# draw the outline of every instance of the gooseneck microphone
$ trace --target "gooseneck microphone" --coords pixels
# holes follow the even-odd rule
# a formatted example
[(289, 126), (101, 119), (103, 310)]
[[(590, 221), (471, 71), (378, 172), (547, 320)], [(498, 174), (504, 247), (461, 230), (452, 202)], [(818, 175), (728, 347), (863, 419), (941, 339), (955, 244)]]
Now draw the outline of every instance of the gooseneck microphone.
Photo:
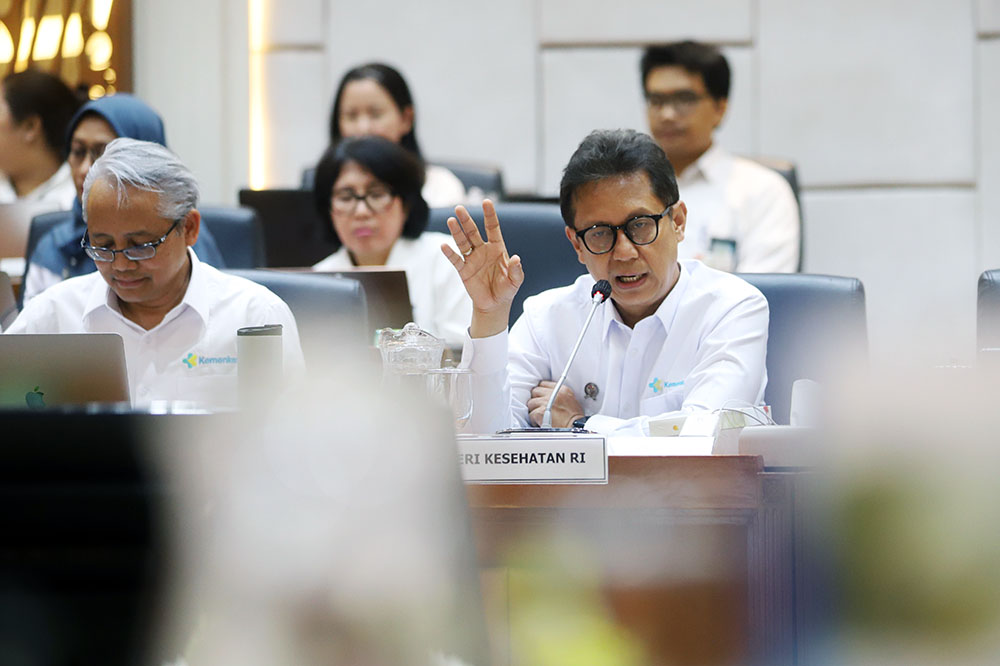
[(580, 347), (584, 336), (589, 327), (598, 307), (610, 297), (612, 290), (610, 282), (602, 279), (597, 282), (592, 289), (591, 295), (593, 304), (589, 314), (584, 324), (562, 374), (552, 392), (545, 409), (541, 425), (542, 428), (551, 428), (551, 411), (555, 398), (563, 385)]

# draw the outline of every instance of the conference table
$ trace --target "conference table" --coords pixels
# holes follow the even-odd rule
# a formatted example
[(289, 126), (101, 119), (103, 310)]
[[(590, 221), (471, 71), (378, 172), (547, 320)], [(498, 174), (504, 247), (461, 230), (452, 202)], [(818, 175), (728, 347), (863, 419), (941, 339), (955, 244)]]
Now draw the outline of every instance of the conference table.
[[(809, 477), (807, 472), (766, 470), (761, 456), (745, 455), (707, 456), (610, 456), (607, 485), (467, 485), (467, 490), (482, 579), (493, 656), (497, 664), (530, 664), (532, 639), (524, 617), (558, 626), (560, 614), (578, 612), (574, 605), (589, 597), (573, 586), (594, 586), (597, 601), (594, 615), (622, 628), (648, 664), (791, 664), (797, 662), (797, 615), (802, 615), (803, 576), (801, 538), (807, 526), (795, 505), (796, 487)], [(568, 590), (561, 599), (538, 602), (539, 594), (551, 594), (552, 590)], [(795, 560), (800, 559), (797, 582)]]

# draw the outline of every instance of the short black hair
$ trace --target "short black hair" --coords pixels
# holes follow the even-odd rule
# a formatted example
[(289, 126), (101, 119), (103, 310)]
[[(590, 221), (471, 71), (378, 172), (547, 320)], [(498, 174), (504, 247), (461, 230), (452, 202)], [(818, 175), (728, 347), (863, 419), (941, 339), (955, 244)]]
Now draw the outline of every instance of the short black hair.
[(560, 186), (560, 210), (565, 223), (571, 228), (575, 228), (575, 199), (578, 189), (583, 185), (615, 176), (643, 172), (647, 174), (656, 196), (668, 206), (673, 205), (680, 198), (674, 170), (664, 151), (650, 135), (627, 129), (612, 130), (594, 130), (583, 140), (570, 159), (564, 170)]
[(59, 77), (34, 69), (26, 70), (8, 75), (3, 81), (3, 93), (12, 117), (18, 124), (34, 116), (39, 116), (46, 144), (60, 159), (65, 159), (67, 152), (67, 126), (83, 102)]
[(339, 247), (341, 241), (331, 223), (331, 197), (333, 188), (344, 166), (349, 162), (353, 162), (370, 172), (378, 180), (385, 184), (395, 195), (400, 196), (408, 214), (401, 235), (410, 238), (418, 238), (426, 228), (430, 211), (421, 193), (425, 178), (424, 163), (407, 149), (382, 137), (374, 136), (345, 138), (325, 151), (316, 168), (313, 193), (315, 205), (323, 222), (323, 228), (330, 239)]
[[(343, 92), (347, 84), (353, 81), (366, 80), (375, 81), (389, 94), (400, 112), (414, 107), (413, 100), (409, 87), (400, 72), (391, 66), (378, 62), (363, 64), (348, 70), (341, 79), (336, 92), (330, 119), (330, 143), (336, 145), (343, 137), (340, 130), (339, 119)], [(415, 111), (409, 132), (401, 138), (400, 144), (422, 158), (416, 136), (416, 116)]]
[(731, 76), (728, 61), (718, 48), (712, 45), (687, 40), (660, 45), (651, 45), (644, 51), (640, 66), (644, 92), (649, 74), (655, 68), (666, 66), (679, 66), (691, 73), (700, 75), (710, 96), (716, 100), (728, 99), (729, 95)]

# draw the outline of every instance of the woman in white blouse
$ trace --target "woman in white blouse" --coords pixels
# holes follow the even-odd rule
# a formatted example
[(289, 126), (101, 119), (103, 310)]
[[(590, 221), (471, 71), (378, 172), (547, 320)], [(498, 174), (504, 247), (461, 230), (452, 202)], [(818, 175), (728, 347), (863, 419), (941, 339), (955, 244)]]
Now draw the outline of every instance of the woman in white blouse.
[(454, 245), (447, 234), (425, 231), (429, 210), (421, 192), (424, 182), (424, 164), (411, 152), (389, 140), (375, 135), (345, 139), (327, 149), (316, 168), (314, 191), (316, 206), (325, 220), (328, 215), (331, 222), (326, 228), (332, 239), (341, 245), (338, 250), (315, 265), (314, 270), (339, 270), (365, 266), (384, 266), (404, 269), (406, 273), (415, 322), (422, 328), (454, 345), (461, 344), (471, 316), (471, 302), (458, 275), (440, 250), (442, 244)]

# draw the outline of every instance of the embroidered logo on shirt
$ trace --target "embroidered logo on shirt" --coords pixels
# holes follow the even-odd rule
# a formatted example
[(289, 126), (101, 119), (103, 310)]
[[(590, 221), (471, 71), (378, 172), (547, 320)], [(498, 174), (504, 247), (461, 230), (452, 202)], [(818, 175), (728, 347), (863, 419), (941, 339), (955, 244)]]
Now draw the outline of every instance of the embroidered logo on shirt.
[(190, 370), (200, 365), (225, 365), (236, 364), (238, 359), (236, 357), (227, 355), (226, 356), (208, 357), (197, 355), (194, 353), (190, 353), (181, 360)]
[(664, 382), (661, 379), (654, 377), (653, 381), (647, 385), (652, 389), (654, 394), (658, 394), (666, 388), (673, 388), (683, 386), (685, 382), (683, 380), (672, 382)]
[(592, 400), (596, 400), (599, 393), (599, 388), (594, 382), (590, 382), (585, 385), (584, 389), (585, 397)]

